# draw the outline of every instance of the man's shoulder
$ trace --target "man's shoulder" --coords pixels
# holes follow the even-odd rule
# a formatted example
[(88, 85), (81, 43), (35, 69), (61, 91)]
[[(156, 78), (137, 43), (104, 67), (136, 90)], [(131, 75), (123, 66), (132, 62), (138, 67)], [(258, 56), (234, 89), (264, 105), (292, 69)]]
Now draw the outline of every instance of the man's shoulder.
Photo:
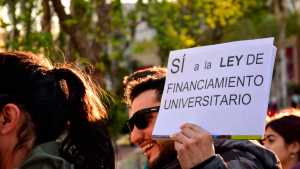
[(225, 139), (216, 139), (214, 141), (216, 152), (216, 153), (220, 155), (228, 166), (232, 166), (228, 168), (248, 168), (250, 169), (255, 168), (262, 169), (266, 168), (271, 169), (279, 169), (280, 167), (280, 163), (277, 157), (270, 151), (266, 149), (257, 143), (253, 141), (237, 141)]

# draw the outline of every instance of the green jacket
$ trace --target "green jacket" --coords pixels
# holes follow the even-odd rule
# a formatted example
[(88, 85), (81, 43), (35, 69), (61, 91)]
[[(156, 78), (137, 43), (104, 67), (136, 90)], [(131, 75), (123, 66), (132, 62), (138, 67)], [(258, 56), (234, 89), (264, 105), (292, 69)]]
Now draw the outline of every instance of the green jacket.
[(24, 162), (19, 169), (74, 169), (74, 165), (70, 163), (61, 157), (59, 155), (59, 151), (60, 143), (58, 142), (52, 141), (54, 142), (49, 142), (39, 145), (34, 148), (29, 156)]

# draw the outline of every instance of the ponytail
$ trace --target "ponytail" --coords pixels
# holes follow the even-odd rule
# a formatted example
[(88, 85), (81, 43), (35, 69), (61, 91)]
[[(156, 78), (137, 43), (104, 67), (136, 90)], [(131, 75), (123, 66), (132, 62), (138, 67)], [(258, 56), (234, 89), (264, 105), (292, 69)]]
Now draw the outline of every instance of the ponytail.
[(65, 80), (67, 88), (67, 96), (68, 102), (73, 105), (69, 107), (75, 110), (72, 111), (81, 111), (76, 116), (84, 118), (88, 118), (89, 121), (96, 121), (107, 117), (107, 114), (104, 105), (100, 102), (98, 94), (97, 96), (96, 94), (100, 92), (98, 92), (90, 81), (91, 80), (86, 77), (84, 77), (78, 72), (73, 69), (67, 68), (53, 68), (52, 72), (54, 76), (57, 81)]
[(107, 116), (105, 108), (101, 103), (99, 99), (99, 96), (95, 95), (97, 93), (88, 79), (83, 77), (81, 74), (73, 69), (67, 68), (54, 68), (51, 72), (56, 80), (61, 83), (65, 83), (65, 90), (67, 101), (66, 109), (68, 124), (68, 132), (66, 137), (63, 142), (61, 149), (61, 154), (69, 161), (75, 164), (75, 168), (88, 169), (114, 169), (114, 157), (112, 145), (107, 131), (104, 124), (104, 118)]
[(65, 133), (60, 149), (60, 156), (73, 163), (76, 169), (114, 169), (114, 154), (112, 146), (104, 121), (107, 116), (105, 107), (101, 101), (102, 97), (97, 96), (102, 92), (97, 91), (91, 80), (78, 70), (65, 65), (55, 68), (46, 58), (25, 52), (0, 52), (0, 77), (3, 79), (0, 84), (0, 95), (1, 99), (0, 106), (7, 103), (6, 97), (11, 102), (17, 105), (25, 115), (24, 121), (21, 125), (17, 132), (18, 142), (15, 147), (18, 149), (24, 145), (31, 141), (33, 146), (53, 141), (61, 136)]

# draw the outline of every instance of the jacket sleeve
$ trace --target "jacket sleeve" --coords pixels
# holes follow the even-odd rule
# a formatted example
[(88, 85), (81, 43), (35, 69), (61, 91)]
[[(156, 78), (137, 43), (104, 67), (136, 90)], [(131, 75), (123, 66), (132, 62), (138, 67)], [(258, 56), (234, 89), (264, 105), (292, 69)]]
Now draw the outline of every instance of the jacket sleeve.
[(198, 165), (191, 169), (226, 169), (228, 168), (227, 165), (223, 159), (220, 155), (216, 155), (212, 157), (202, 163)]
[(243, 153), (230, 152), (231, 155), (228, 155), (228, 154), (222, 157), (220, 155), (216, 155), (212, 158), (207, 161), (205, 161), (202, 163), (193, 168), (194, 169), (264, 169), (264, 168), (261, 163), (254, 158), (251, 158), (248, 153), (241, 154)]
[(215, 140), (215, 144), (218, 143), (217, 149), (216, 150), (217, 154), (193, 168), (194, 169), (282, 169), (279, 161), (277, 157), (270, 151), (249, 141), (234, 141), (225, 139), (223, 140)]

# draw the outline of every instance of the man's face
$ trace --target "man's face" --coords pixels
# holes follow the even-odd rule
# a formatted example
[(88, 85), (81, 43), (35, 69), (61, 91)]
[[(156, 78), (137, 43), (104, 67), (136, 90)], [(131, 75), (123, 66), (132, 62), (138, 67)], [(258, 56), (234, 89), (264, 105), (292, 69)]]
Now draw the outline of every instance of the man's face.
[[(149, 164), (153, 163), (159, 156), (164, 147), (163, 144), (160, 143), (154, 140), (152, 140), (152, 133), (156, 118), (157, 118), (157, 112), (147, 112), (152, 114), (149, 118), (147, 127), (143, 129), (139, 129), (135, 125), (131, 131), (131, 136), (130, 136), (132, 143), (136, 144), (137, 145), (142, 149), (148, 160)], [(129, 114), (130, 119), (136, 112), (146, 108), (155, 107), (160, 105), (160, 101), (157, 100), (157, 94), (156, 90), (152, 89), (143, 92), (136, 97), (132, 102), (131, 109), (130, 107)]]

